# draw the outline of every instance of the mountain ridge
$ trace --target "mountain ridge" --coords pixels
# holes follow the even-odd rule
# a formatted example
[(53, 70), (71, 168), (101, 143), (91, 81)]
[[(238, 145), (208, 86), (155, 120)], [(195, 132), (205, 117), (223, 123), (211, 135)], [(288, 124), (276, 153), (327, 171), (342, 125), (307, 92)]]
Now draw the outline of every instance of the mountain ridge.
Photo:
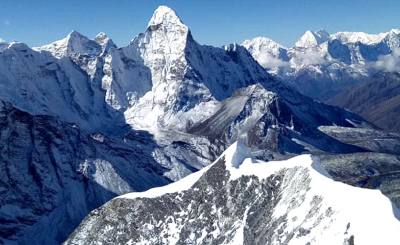
[[(9, 179), (9, 169), (18, 162), (28, 177), (15, 180), (16, 184), (11, 186), (6, 182), (0, 182), (0, 187), (8, 191), (0, 194), (12, 208), (1, 209), (0, 220), (6, 220), (7, 232), (0, 233), (0, 240), (17, 244), (58, 244), (66, 239), (68, 231), (77, 226), (83, 216), (116, 195), (138, 190), (144, 190), (178, 180), (210, 164), (232, 143), (245, 136), (261, 160), (286, 159), (299, 154), (343, 154), (370, 153), (373, 160), (378, 153), (398, 154), (400, 137), (382, 132), (359, 116), (340, 108), (323, 104), (299, 93), (270, 74), (254, 60), (251, 54), (242, 46), (233, 44), (220, 48), (199, 44), (193, 39), (190, 30), (171, 8), (161, 7), (156, 10), (145, 31), (137, 36), (126, 47), (116, 47), (106, 35), (101, 34), (92, 40), (76, 32), (70, 33), (67, 38), (34, 50), (21, 43), (11, 43), (0, 50), (0, 98), (7, 106), (1, 107), (2, 136), (6, 139), (0, 143), (1, 158), (6, 160), (0, 162), (0, 179)], [(64, 182), (72, 181), (81, 195), (77, 200), (85, 203), (86, 196), (92, 197), (90, 204), (82, 208), (74, 202), (59, 202), (74, 188), (54, 189), (53, 180)], [(27, 193), (28, 200), (21, 200), (20, 186), (38, 187), (36, 191)], [(9, 113), (10, 109), (24, 115), (28, 122)], [(33, 121), (38, 120), (40, 130), (32, 135)], [(54, 215), (61, 225), (48, 227)], [(71, 148), (83, 151), (79, 157), (73, 157)], [(18, 160), (20, 156), (32, 156), (33, 161), (25, 158)], [(79, 138), (71, 144), (69, 136)], [(84, 188), (93, 184), (102, 188)], [(147, 182), (148, 173), (155, 175)], [(40, 210), (24, 208), (40, 206)], [(46, 197), (37, 201), (36, 195)], [(387, 157), (388, 161), (395, 162), (394, 158)], [(24, 212), (14, 213), (16, 209)]]
[(250, 52), (257, 61), (268, 71), (274, 74), (285, 83), (295, 88), (302, 93), (306, 95), (322, 101), (326, 101), (333, 97), (338, 93), (354, 85), (378, 72), (389, 71), (395, 71), (398, 60), (398, 50), (400, 50), (400, 29), (393, 29), (387, 32), (376, 34), (370, 34), (359, 32), (338, 32), (333, 34), (329, 34), (325, 31), (317, 32), (307, 31), (293, 47), (285, 48), (278, 44), (275, 45), (280, 47), (280, 53), (286, 53), (286, 56), (277, 55), (276, 47), (272, 47), (267, 44), (260, 43), (260, 37), (244, 41), (243, 44)]
[[(232, 145), (210, 166), (171, 185), (141, 193), (132, 193), (113, 199), (101, 208), (90, 214), (64, 244), (78, 244), (102, 242), (134, 243), (201, 244), (207, 243), (216, 244), (244, 244), (304, 242), (310, 244), (326, 243), (331, 244), (374, 244), (384, 241), (389, 244), (398, 241), (396, 230), (400, 225), (393, 212), (397, 212), (388, 199), (376, 190), (369, 190), (334, 181), (317, 157), (302, 155), (282, 162), (264, 162), (251, 158), (251, 151), (241, 142)], [(378, 206), (387, 211), (379, 214), (371, 214), (371, 209)], [(365, 226), (365, 215), (373, 215), (374, 222)], [(334, 194), (346, 195), (345, 201)], [(385, 225), (378, 225), (391, 223), (390, 229)], [(327, 185), (332, 192), (326, 192)]]

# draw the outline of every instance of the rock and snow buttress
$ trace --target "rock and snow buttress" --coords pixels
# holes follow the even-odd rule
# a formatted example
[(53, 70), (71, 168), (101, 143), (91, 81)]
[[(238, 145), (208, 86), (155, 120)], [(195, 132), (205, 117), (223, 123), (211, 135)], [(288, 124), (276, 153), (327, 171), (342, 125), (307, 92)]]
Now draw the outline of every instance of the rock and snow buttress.
[(251, 158), (251, 150), (241, 143), (234, 143), (211, 165), (172, 184), (143, 192), (131, 193), (115, 198), (100, 208), (90, 213), (64, 244), (74, 245), (83, 244), (353, 244), (398, 244), (400, 240), (398, 234), (400, 223), (395, 215), (400, 209), (378, 190), (357, 187), (335, 180), (321, 163), (319, 158), (311, 155), (300, 155), (287, 160), (264, 162)]

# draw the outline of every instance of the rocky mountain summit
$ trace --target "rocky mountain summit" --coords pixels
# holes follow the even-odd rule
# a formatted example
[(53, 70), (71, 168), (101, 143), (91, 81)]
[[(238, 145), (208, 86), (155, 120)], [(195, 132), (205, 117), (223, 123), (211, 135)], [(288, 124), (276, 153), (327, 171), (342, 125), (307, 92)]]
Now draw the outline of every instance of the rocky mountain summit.
[[(63, 39), (41, 47), (31, 48), (22, 43), (5, 43), (0, 47), (0, 135), (2, 139), (0, 146), (0, 243), (13, 244), (58, 244), (64, 241), (86, 214), (116, 196), (136, 191), (144, 191), (176, 181), (199, 170), (213, 163), (228, 146), (245, 136), (247, 144), (258, 158), (265, 161), (290, 158), (296, 155), (310, 153), (318, 155), (335, 156), (342, 154), (353, 154), (355, 162), (370, 153), (371, 164), (387, 160), (394, 169), (400, 149), (400, 137), (396, 134), (382, 132), (359, 116), (340, 108), (323, 104), (303, 95), (269, 74), (244, 47), (234, 44), (219, 48), (199, 44), (193, 38), (189, 29), (171, 8), (161, 6), (154, 12), (145, 31), (137, 36), (125, 47), (117, 47), (106, 34), (100, 33), (93, 40), (75, 31)], [(361, 163), (359, 171), (369, 173)], [(337, 171), (345, 171), (339, 166)]]

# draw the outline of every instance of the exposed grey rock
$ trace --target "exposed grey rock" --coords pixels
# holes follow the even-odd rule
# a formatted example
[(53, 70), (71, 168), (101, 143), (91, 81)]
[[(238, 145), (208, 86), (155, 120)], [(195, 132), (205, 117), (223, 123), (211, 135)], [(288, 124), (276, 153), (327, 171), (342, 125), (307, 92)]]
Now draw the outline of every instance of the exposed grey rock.
[[(126, 196), (115, 198), (100, 208), (90, 213), (64, 244), (76, 245), (81, 244), (286, 244), (303, 239), (304, 244), (318, 244), (333, 238), (329, 235), (333, 231), (335, 241), (329, 240), (330, 244), (357, 244), (366, 234), (356, 232), (353, 228), (353, 218), (349, 217), (340, 218), (343, 207), (328, 197), (333, 189), (328, 189), (318, 194), (314, 190), (319, 184), (314, 173), (309, 168), (293, 163), (271, 173), (268, 177), (260, 178), (257, 173), (249, 175), (245, 173), (232, 179), (232, 173), (228, 166), (232, 159), (221, 157), (191, 186), (182, 191), (149, 196), (139, 194), (134, 197)], [(394, 201), (398, 201), (398, 183), (392, 182), (400, 167), (398, 156), (372, 153), (354, 154), (321, 156), (321, 165), (330, 175), (325, 178), (333, 178), (351, 185), (369, 188), (379, 188)], [(360, 185), (364, 178), (369, 178), (369, 184)], [(386, 210), (391, 214), (393, 222), (398, 222), (391, 210)], [(264, 172), (268, 170), (268, 163), (254, 163), (252, 164), (265, 164)], [(321, 175), (324, 170), (317, 168)], [(340, 197), (340, 192), (332, 195)], [(374, 174), (370, 173), (371, 169), (375, 170)], [(373, 212), (382, 212), (382, 210), (374, 210)], [(325, 188), (333, 188), (330, 184)], [(397, 237), (392, 232), (391, 237)], [(378, 226), (372, 222), (371, 226)], [(351, 202), (356, 200), (346, 200)]]

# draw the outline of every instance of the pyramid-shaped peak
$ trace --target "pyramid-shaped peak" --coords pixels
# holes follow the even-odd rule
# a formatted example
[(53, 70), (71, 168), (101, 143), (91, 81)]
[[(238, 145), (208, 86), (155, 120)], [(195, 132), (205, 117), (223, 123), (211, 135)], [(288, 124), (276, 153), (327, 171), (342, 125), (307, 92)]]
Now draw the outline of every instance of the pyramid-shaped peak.
[(88, 39), (87, 37), (80, 33), (74, 30), (72, 31), (68, 34), (67, 39)]
[(314, 31), (313, 31), (307, 30), (296, 43), (295, 46), (298, 47), (304, 47), (304, 48), (316, 46), (329, 40), (330, 34), (324, 30)]
[(82, 47), (87, 46), (93, 46), (95, 42), (82, 34), (76, 31), (73, 31), (69, 33), (67, 37), (62, 40), (54, 42), (57, 43), (64, 43), (65, 46), (69, 49), (75, 49), (80, 50)]
[(97, 34), (94, 40), (98, 43), (98, 44), (103, 45), (111, 41), (112, 42), (110, 38), (108, 37), (106, 33), (102, 32), (101, 32)]
[(100, 52), (101, 48), (99, 44), (76, 31), (71, 31), (65, 38), (43, 46), (34, 48), (36, 50), (49, 52), (58, 58), (69, 56), (75, 54), (96, 55)]
[(319, 36), (319, 37), (323, 37), (328, 38), (330, 36), (329, 32), (328, 32), (324, 29), (320, 29), (322, 30), (319, 30), (315, 32), (313, 32)]
[(96, 39), (102, 40), (107, 39), (108, 39), (108, 37), (106, 33), (102, 32), (101, 32), (97, 34), (95, 38)]
[(67, 35), (67, 37), (57, 42), (64, 42), (66, 46), (73, 46), (80, 45), (83, 43), (91, 42), (91, 40), (87, 37), (80, 33), (74, 30)]
[(102, 46), (103, 50), (107, 51), (108, 50), (112, 48), (116, 48), (116, 46), (113, 41), (109, 38), (107, 34), (103, 32), (101, 32), (97, 34), (94, 40), (96, 43)]
[(153, 15), (148, 24), (148, 26), (152, 26), (156, 25), (165, 24), (184, 25), (173, 9), (170, 8), (166, 6), (159, 6), (155, 11), (153, 14)]

